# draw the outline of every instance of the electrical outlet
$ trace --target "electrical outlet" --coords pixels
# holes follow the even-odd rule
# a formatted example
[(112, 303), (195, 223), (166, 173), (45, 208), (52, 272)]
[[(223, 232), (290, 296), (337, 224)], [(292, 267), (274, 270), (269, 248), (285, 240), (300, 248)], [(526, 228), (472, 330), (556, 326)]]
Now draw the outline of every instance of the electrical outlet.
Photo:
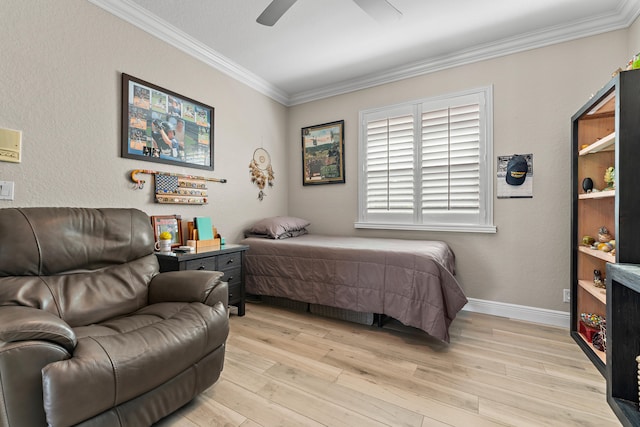
[(570, 290), (568, 289), (563, 289), (563, 302), (567, 303), (570, 302), (571, 296)]

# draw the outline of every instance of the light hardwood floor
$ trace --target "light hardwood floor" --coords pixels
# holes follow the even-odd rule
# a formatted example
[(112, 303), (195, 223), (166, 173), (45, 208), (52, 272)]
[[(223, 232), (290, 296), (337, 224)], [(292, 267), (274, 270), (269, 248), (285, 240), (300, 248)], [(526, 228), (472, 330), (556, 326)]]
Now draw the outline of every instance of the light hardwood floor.
[(291, 426), (459, 426), (463, 427), (490, 426), (621, 426), (606, 402), (605, 381), (570, 337), (567, 330), (462, 311), (450, 327), (451, 343), (447, 345), (436, 341), (420, 331), (392, 322), (381, 329), (261, 304), (247, 304), (246, 317), (232, 316), (224, 370), (219, 381), (192, 402), (158, 424), (163, 427), (224, 426), (258, 427)]

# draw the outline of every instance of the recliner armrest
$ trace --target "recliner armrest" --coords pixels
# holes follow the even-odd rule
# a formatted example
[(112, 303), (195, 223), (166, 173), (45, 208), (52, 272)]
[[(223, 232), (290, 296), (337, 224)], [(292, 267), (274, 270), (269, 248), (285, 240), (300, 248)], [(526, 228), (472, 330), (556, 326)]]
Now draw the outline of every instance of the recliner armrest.
[(200, 302), (213, 307), (220, 300), (226, 308), (228, 304), (228, 290), (227, 283), (220, 280), (224, 274), (222, 272), (203, 270), (186, 270), (182, 271), (175, 271), (160, 273), (153, 278), (149, 286), (149, 304), (164, 302)]
[(63, 320), (56, 316), (46, 311), (34, 308), (21, 306), (2, 306), (0, 309), (0, 341), (13, 342), (35, 340), (43, 340), (52, 342), (58, 344), (70, 353), (72, 353), (77, 344), (77, 339), (75, 334), (71, 327)]

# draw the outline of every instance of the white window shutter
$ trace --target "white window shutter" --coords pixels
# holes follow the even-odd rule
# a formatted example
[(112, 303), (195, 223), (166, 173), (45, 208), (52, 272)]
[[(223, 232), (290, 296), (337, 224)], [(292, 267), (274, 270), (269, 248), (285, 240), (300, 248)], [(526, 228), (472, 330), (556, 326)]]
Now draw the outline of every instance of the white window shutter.
[(420, 229), (446, 231), (496, 232), (493, 223), (493, 198), (491, 162), (492, 148), (492, 91), (490, 87), (467, 91), (360, 112), (361, 125), (360, 132), (359, 212), (356, 228)]
[(413, 115), (404, 115), (378, 120), (373, 120), (366, 123), (366, 207), (368, 212), (373, 213), (387, 212), (404, 213), (412, 213), (414, 206), (414, 160), (415, 154), (413, 128)]
[(479, 104), (471, 104), (423, 112), (421, 125), (422, 133), (422, 169), (421, 173), (422, 195), (422, 212), (453, 211), (463, 211), (476, 214), (479, 209), (479, 195), (480, 187), (479, 172), (480, 131)]

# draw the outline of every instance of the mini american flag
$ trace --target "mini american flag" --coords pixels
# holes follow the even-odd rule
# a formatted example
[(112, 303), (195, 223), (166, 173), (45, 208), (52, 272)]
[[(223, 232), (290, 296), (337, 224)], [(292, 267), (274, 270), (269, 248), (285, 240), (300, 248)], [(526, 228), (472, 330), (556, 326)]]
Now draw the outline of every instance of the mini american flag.
[(177, 176), (164, 175), (160, 174), (155, 174), (155, 186), (156, 194), (171, 193), (175, 193), (177, 190), (179, 185)]

